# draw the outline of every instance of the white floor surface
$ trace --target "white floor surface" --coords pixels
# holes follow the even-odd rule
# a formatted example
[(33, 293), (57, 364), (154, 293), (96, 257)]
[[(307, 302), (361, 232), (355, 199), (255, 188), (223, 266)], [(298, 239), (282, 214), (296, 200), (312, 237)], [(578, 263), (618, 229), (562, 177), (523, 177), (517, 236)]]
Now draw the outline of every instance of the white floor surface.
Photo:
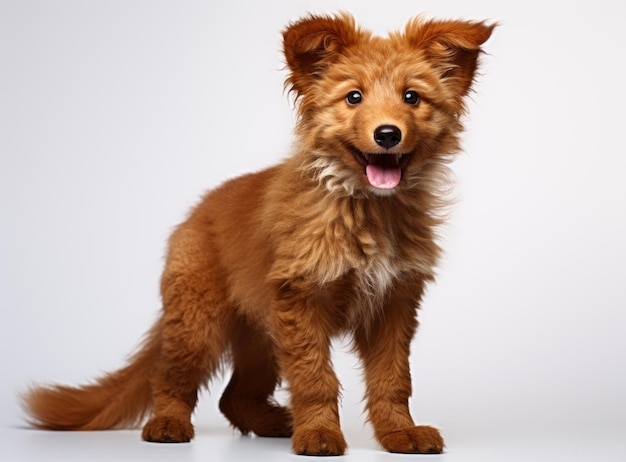
[[(166, 461), (170, 462), (201, 461), (262, 461), (273, 462), (303, 460), (308, 458), (292, 454), (289, 440), (245, 437), (225, 428), (198, 428), (195, 440), (188, 444), (156, 444), (141, 442), (139, 431), (71, 432), (45, 432), (24, 427), (0, 428), (0, 462), (25, 461), (91, 461)], [(626, 462), (626, 428), (579, 428), (575, 430), (535, 428), (515, 430), (504, 426), (496, 430), (485, 428), (450, 428), (445, 431), (447, 449), (443, 455), (406, 455), (390, 454), (382, 451), (370, 437), (368, 429), (344, 428), (350, 447), (346, 455), (331, 460), (369, 462), (399, 461), (448, 462), (546, 462), (550, 461), (585, 462)]]

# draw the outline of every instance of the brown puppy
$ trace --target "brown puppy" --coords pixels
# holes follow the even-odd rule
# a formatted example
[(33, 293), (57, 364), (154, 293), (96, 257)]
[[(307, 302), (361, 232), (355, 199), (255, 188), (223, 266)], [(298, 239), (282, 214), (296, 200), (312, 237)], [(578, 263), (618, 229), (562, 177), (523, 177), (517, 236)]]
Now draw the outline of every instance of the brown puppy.
[[(426, 283), (432, 280), (440, 250), (436, 242), (436, 227), (440, 224), (448, 162), (458, 150), (465, 96), (470, 91), (482, 46), (495, 27), (482, 22), (410, 20), (404, 31), (383, 39), (357, 27), (349, 15), (309, 16), (288, 26), (284, 33), (284, 52), (290, 72), (285, 85), (297, 96), (299, 116), (295, 152), (278, 166), (229, 181), (208, 194), (172, 236), (161, 284), (163, 314), (127, 367), (82, 387), (55, 386), (34, 388), (25, 395), (24, 404), (35, 426), (49, 429), (88, 430), (137, 425), (148, 412), (151, 417), (143, 428), (143, 439), (158, 442), (187, 442), (195, 435), (190, 419), (200, 390), (226, 360), (232, 363), (233, 375), (220, 402), (220, 409), (239, 431), (264, 436), (291, 436), (296, 454), (342, 455), (347, 447), (339, 425), (338, 400), (339, 384), (331, 366), (331, 337), (350, 332), (365, 369), (367, 408), (378, 441), (390, 452), (439, 453), (445, 445), (437, 429), (413, 424), (408, 405), (411, 388), (408, 353), (417, 325), (416, 314)], [(291, 395), (290, 408), (279, 407), (272, 399), (274, 389), (284, 379)]]

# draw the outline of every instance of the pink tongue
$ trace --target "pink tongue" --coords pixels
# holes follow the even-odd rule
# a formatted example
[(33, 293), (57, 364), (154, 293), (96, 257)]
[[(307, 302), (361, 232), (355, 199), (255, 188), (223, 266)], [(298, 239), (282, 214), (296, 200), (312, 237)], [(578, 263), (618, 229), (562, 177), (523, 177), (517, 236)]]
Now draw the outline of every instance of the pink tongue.
[(401, 179), (401, 168), (397, 166), (370, 164), (366, 166), (366, 174), (370, 184), (376, 188), (385, 189), (391, 189), (397, 186)]

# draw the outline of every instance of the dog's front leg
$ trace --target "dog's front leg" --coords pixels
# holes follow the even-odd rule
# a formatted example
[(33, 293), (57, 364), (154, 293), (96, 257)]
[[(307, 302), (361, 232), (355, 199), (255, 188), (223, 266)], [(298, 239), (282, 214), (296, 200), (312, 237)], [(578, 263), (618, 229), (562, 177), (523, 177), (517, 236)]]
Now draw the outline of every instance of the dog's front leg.
[(382, 317), (375, 319), (367, 329), (358, 331), (355, 336), (356, 345), (361, 356), (365, 370), (367, 405), (370, 420), (374, 427), (376, 438), (387, 451), (400, 453), (442, 453), (444, 442), (437, 429), (427, 426), (415, 426), (410, 414), (408, 403), (412, 388), (409, 362), (410, 344), (417, 327), (416, 313), (421, 291), (419, 286), (414, 290), (395, 294), (390, 300)]
[(303, 455), (342, 455), (346, 449), (346, 443), (340, 428), (338, 406), (339, 382), (332, 368), (330, 337), (329, 332), (332, 328), (332, 321), (324, 317), (324, 307), (318, 306), (310, 299), (294, 293), (293, 289), (282, 287), (280, 298), (274, 304), (272, 328), (272, 335), (276, 343), (276, 351), (282, 375), (288, 384), (291, 397), (291, 410), (293, 418), (293, 430), (292, 443), (294, 452)]

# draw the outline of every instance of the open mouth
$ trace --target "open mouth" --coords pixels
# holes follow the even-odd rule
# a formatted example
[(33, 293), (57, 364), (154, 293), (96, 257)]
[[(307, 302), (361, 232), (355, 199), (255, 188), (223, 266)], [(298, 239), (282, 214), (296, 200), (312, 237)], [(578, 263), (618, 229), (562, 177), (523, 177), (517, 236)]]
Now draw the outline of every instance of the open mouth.
[(352, 151), (357, 161), (363, 166), (365, 175), (366, 175), (371, 186), (381, 189), (392, 189), (399, 185), (402, 175), (402, 169), (409, 161), (411, 154), (388, 154), (366, 153), (361, 152), (353, 148)]

